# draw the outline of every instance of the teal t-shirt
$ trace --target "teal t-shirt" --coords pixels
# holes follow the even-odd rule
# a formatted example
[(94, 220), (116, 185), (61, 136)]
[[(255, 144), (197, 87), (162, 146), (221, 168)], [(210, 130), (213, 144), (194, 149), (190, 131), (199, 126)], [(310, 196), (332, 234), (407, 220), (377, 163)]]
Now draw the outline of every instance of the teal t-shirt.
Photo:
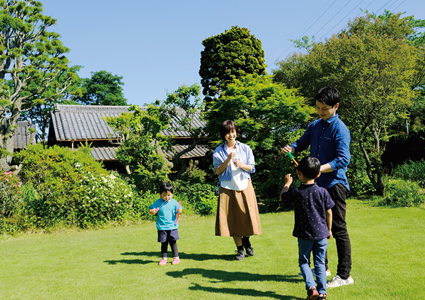
[[(164, 201), (161, 197), (153, 204), (148, 207), (152, 209), (160, 208), (157, 214), (156, 226), (158, 230), (171, 230), (179, 228), (179, 223), (175, 224), (177, 214), (177, 210), (179, 206), (178, 202), (173, 199), (168, 200), (170, 201)], [(179, 207), (182, 209), (184, 207)]]

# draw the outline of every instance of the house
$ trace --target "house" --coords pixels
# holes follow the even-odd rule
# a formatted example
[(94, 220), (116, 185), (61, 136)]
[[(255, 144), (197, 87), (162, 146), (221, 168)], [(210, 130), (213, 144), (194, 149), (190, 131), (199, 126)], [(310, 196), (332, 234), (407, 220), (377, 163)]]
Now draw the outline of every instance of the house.
[[(114, 170), (124, 173), (125, 169), (118, 161), (116, 157), (116, 151), (119, 147), (115, 142), (119, 142), (119, 137), (112, 129), (103, 118), (108, 116), (111, 117), (119, 117), (123, 112), (128, 112), (129, 106), (112, 106), (82, 105), (62, 105), (56, 104), (51, 119), (49, 128), (48, 143), (49, 146), (58, 145), (75, 149), (82, 143), (90, 143), (93, 149), (91, 154), (96, 160), (101, 161), (107, 169)], [(172, 119), (168, 130), (163, 131), (162, 134), (166, 136), (172, 136), (176, 143), (174, 147), (174, 151), (166, 154), (167, 159), (172, 158), (173, 154), (187, 148), (192, 140), (187, 132), (179, 130), (176, 120)], [(196, 159), (204, 157), (209, 150), (208, 145), (197, 145), (194, 149), (182, 156), (182, 158), (189, 158)], [(194, 118), (194, 126), (203, 126), (206, 124), (198, 118)]]

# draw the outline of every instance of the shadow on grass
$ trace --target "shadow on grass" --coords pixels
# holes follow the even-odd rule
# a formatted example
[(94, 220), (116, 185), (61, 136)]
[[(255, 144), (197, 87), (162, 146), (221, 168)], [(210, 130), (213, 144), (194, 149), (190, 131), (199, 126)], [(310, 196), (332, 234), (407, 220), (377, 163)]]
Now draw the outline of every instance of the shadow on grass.
[(130, 264), (138, 264), (143, 265), (153, 263), (157, 263), (157, 261), (149, 260), (133, 259), (135, 260), (107, 260), (103, 262), (110, 264), (111, 265), (115, 265), (119, 263)]
[(268, 281), (285, 282), (296, 283), (303, 282), (302, 278), (295, 275), (273, 275), (255, 274), (243, 272), (231, 272), (220, 270), (215, 270), (195, 268), (188, 268), (181, 271), (175, 271), (167, 272), (166, 274), (171, 277), (180, 278), (184, 276), (193, 275), (201, 275), (205, 278), (214, 279), (221, 282), (244, 281)]
[[(191, 253), (179, 252), (179, 255), (180, 259), (191, 260), (199, 261), (214, 260), (228, 260), (230, 261), (234, 260), (235, 254), (229, 254), (221, 255), (217, 254), (195, 253)], [(155, 252), (151, 252), (146, 251), (142, 252), (126, 252), (121, 254), (122, 255), (139, 256), (151, 256), (160, 258), (160, 251)]]
[[(160, 251), (154, 252), (150, 252), (147, 251), (143, 252), (125, 252), (120, 255), (137, 256), (145, 256), (154, 257), (158, 259), (158, 261), (137, 259), (110, 260), (107, 260), (103, 262), (113, 265), (120, 263), (127, 264), (140, 264), (142, 265), (152, 263), (157, 263), (159, 260), (161, 255)], [(227, 260), (231, 261), (234, 259), (234, 255), (226, 255), (204, 254), (187, 254), (181, 251), (179, 254), (180, 259), (189, 260), (203, 261), (210, 260)]]
[(229, 294), (241, 296), (256, 297), (265, 297), (279, 299), (287, 300), (292, 299), (305, 299), (293, 296), (279, 295), (272, 291), (260, 291), (252, 289), (242, 289), (222, 288), (204, 287), (194, 283), (194, 286), (189, 287), (190, 290), (210, 292), (216, 294)]

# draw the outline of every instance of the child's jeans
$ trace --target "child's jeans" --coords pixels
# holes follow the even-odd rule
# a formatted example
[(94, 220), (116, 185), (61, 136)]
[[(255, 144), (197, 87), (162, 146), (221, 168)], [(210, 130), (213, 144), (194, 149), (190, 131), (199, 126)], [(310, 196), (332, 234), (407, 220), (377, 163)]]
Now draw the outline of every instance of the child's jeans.
[[(326, 279), (325, 256), (328, 242), (326, 238), (319, 240), (307, 240), (299, 238), (298, 237), (299, 258), (299, 264), (301, 272), (306, 283), (306, 289), (308, 290), (310, 287), (315, 286), (320, 294), (326, 293)], [(313, 274), (310, 268), (310, 254), (313, 253), (313, 260), (314, 264), (317, 283), (317, 287), (314, 279)]]

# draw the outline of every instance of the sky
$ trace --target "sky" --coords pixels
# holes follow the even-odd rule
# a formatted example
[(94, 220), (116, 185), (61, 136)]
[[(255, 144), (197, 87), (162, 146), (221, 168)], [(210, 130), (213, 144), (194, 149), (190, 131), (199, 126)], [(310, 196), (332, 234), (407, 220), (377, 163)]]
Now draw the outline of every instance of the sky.
[(346, 27), (349, 21), (363, 14), (362, 10), (382, 14), (385, 9), (395, 13), (402, 12), (404, 16), (413, 16), (417, 19), (425, 19), (425, 0), (218, 0), (213, 1), (197, 0), (164, 0), (160, 1), (132, 0), (40, 0), (44, 6), (44, 14), (57, 19), (57, 24), (48, 29), (61, 35), (61, 42), (71, 50), (67, 56), (72, 65), (84, 66), (78, 74), (81, 78), (90, 78), (92, 72), (103, 70), (122, 77), (124, 96), (129, 104), (142, 105), (165, 99), (167, 92), (172, 93), (181, 85), (200, 84), (199, 68), (200, 64), (200, 54), (203, 49), (202, 41), (207, 38), (224, 32), (233, 26), (246, 27), (257, 39), (261, 40), (265, 56), (268, 73), (277, 68), (276, 63), (294, 52), (299, 52), (290, 40), (299, 39), (304, 36), (315, 37), (316, 41), (323, 41)]

